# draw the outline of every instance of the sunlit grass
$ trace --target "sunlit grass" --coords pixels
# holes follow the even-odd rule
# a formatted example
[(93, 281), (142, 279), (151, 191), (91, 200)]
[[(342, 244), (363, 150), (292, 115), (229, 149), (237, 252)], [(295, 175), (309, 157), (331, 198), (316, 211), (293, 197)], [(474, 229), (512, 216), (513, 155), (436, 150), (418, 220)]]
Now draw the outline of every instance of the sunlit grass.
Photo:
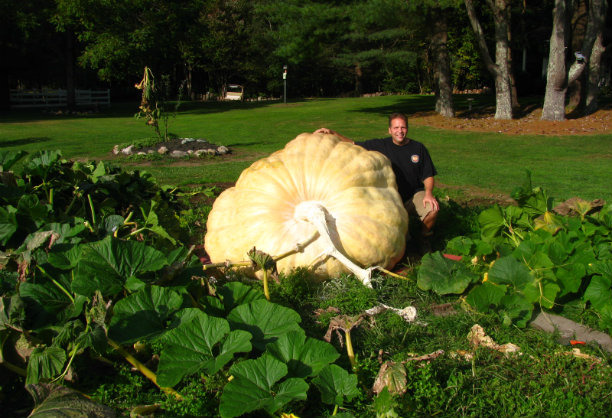
[[(177, 116), (169, 119), (169, 131), (173, 136), (203, 138), (213, 143), (230, 147), (233, 151), (232, 158), (188, 163), (168, 160), (137, 164), (126, 159), (115, 160), (119, 164), (151, 171), (162, 183), (175, 185), (203, 182), (233, 182), (250, 163), (281, 148), (298, 134), (326, 126), (356, 140), (386, 136), (387, 115), (395, 110), (410, 114), (433, 109), (433, 97), (412, 95), (358, 98), (301, 100), (284, 104), (279, 102), (211, 103), (186, 102), (182, 105)], [(426, 144), (438, 169), (438, 181), (453, 188), (448, 191), (440, 191), (441, 195), (452, 194), (469, 196), (475, 188), (491, 194), (508, 194), (524, 179), (524, 170), (531, 170), (534, 184), (544, 187), (550, 195), (560, 200), (574, 196), (612, 200), (609, 180), (612, 176), (612, 142), (609, 135), (569, 136), (558, 137), (535, 135), (514, 136), (502, 134), (443, 130), (411, 125), (409, 136)], [(13, 111), (0, 114), (0, 149), (21, 149), (31, 152), (43, 149), (60, 149), (66, 159), (110, 159), (113, 146), (138, 142), (154, 136), (152, 129), (133, 117), (138, 105), (122, 103), (88, 116), (55, 116), (37, 111)], [(457, 100), (458, 108), (467, 107), (467, 101)]]

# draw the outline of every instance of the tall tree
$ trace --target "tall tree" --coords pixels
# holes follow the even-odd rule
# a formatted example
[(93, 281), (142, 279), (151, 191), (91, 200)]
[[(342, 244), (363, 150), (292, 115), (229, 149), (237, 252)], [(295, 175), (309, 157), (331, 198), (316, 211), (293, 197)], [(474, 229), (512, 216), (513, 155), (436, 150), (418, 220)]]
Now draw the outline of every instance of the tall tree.
[(448, 46), (448, 36), (449, 26), (448, 17), (457, 11), (461, 3), (461, 0), (428, 0), (422, 1), (423, 15), (426, 20), (424, 23), (428, 37), (433, 64), (434, 91), (436, 99), (435, 106), (435, 110), (441, 115), (447, 117), (452, 117), (455, 115), (452, 92), (453, 91), (450, 61), (451, 61)]
[(542, 116), (543, 120), (564, 120), (566, 97), (568, 86), (578, 79), (586, 69), (587, 88), (581, 90), (586, 113), (593, 113), (597, 108), (597, 99), (599, 92), (600, 66), (601, 58), (604, 50), (603, 41), (604, 22), (606, 14), (607, 0), (587, 0), (588, 18), (586, 30), (580, 51), (574, 52), (575, 61), (566, 72), (567, 51), (571, 34), (569, 28), (570, 0), (555, 0), (555, 6), (553, 12), (553, 28), (550, 41), (550, 49), (547, 73), (547, 83)]
[(601, 63), (602, 57), (606, 48), (604, 45), (604, 35), (605, 21), (607, 14), (608, 0), (588, 0), (589, 7), (587, 29), (582, 48), (582, 52), (585, 56), (585, 60), (588, 61), (586, 91), (583, 96), (584, 108), (585, 113), (588, 114), (595, 112), (598, 108), (599, 84), (601, 76)]
[(495, 62), (491, 57), (487, 44), (485, 35), (476, 12), (473, 0), (464, 0), (469, 18), (474, 32), (477, 39), (482, 58), (486, 67), (493, 77), (495, 82), (496, 106), (495, 119), (511, 119), (513, 107), (512, 76), (512, 72), (511, 61), (509, 60), (510, 52), (509, 38), (510, 30), (510, 0), (487, 0), (486, 2), (492, 12), (495, 26)]

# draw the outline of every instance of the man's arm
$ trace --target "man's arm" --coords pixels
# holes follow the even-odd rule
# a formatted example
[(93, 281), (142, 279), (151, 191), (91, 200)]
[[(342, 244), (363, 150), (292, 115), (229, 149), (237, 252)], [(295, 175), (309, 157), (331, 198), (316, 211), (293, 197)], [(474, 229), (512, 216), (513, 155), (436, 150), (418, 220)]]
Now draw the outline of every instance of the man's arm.
[(355, 143), (352, 139), (346, 137), (330, 129), (326, 128), (320, 128), (313, 132), (315, 133), (324, 134), (329, 134), (333, 135), (337, 137), (342, 141), (344, 142)]
[(439, 211), (439, 205), (433, 194), (434, 185), (435, 183), (433, 175), (432, 177), (425, 178), (423, 182), (425, 191), (425, 196), (423, 199), (423, 205), (425, 208), (429, 204), (434, 211)]

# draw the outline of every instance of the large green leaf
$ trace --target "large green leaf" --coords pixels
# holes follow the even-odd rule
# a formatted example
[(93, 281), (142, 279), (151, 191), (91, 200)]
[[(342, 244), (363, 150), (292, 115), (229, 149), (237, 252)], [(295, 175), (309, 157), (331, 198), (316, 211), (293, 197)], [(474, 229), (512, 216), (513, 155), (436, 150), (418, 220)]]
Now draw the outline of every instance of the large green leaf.
[(250, 303), (257, 300), (262, 300), (266, 298), (263, 293), (257, 289), (240, 282), (229, 282), (219, 289), (218, 288), (218, 293), (223, 302), (225, 312), (228, 313), (237, 306)]
[(22, 328), (22, 324), (26, 317), (25, 306), (22, 299), (17, 294), (12, 296), (6, 296), (0, 297), (0, 331), (9, 328), (16, 327)]
[(253, 336), (252, 343), (255, 348), (263, 352), (267, 344), (274, 341), (283, 334), (293, 330), (301, 330), (299, 324), (301, 319), (298, 313), (291, 309), (269, 302), (265, 300), (257, 300), (248, 304), (239, 305), (231, 311), (227, 318), (231, 325), (232, 329), (241, 329), (250, 332)]
[(287, 364), (289, 371), (289, 376), (304, 378), (317, 375), (324, 367), (333, 362), (339, 357), (339, 354), (333, 346), (327, 342), (307, 337), (303, 331), (292, 331), (280, 336), (275, 342), (267, 345), (267, 352)]
[(473, 288), (467, 295), (466, 300), (469, 304), (477, 308), (481, 312), (487, 313), (491, 309), (495, 308), (499, 303), (501, 299), (506, 293), (506, 285), (499, 285), (489, 282), (485, 282), (480, 285)]
[(460, 262), (447, 259), (439, 252), (426, 254), (422, 259), (420, 268), (417, 275), (417, 285), (424, 290), (432, 290), (441, 295), (453, 293), (454, 294), (462, 294), (470, 284), (479, 278), (477, 275), (469, 270), (465, 265)]
[(607, 307), (612, 306), (612, 277), (608, 276), (595, 275), (591, 279), (589, 284), (584, 293), (583, 298), (585, 301), (589, 301), (596, 310), (602, 310)]
[(489, 241), (495, 237), (501, 230), (504, 226), (504, 219), (503, 214), (501, 208), (497, 205), (492, 207), (481, 212), (478, 217), (478, 221), (480, 226), (482, 240)]
[(452, 239), (447, 243), (446, 250), (451, 253), (457, 255), (470, 255), (474, 246), (474, 241), (468, 237), (459, 236)]
[(141, 275), (145, 273), (159, 270), (167, 264), (166, 256), (160, 251), (141, 242), (133, 241), (122, 241), (108, 236), (100, 241), (84, 245), (79, 262), (75, 271), (75, 277), (71, 287), (74, 292), (87, 296), (91, 296), (99, 289), (104, 296), (111, 296), (122, 290), (124, 284), (129, 277)]
[(183, 297), (177, 292), (171, 289), (157, 286), (147, 286), (139, 291), (117, 302), (114, 308), (109, 330), (109, 337), (122, 344), (134, 342), (144, 338), (152, 338), (166, 331), (167, 325), (173, 318), (175, 313), (182, 307)]
[[(80, 313), (83, 306), (84, 298), (77, 298), (72, 299), (63, 291), (69, 286), (68, 279), (65, 275), (57, 275), (54, 280), (44, 281), (42, 279), (40, 284), (34, 284), (30, 282), (22, 283), (19, 287), (19, 294), (26, 303), (28, 312), (29, 326), (36, 328), (55, 321), (60, 317), (70, 317)], [(64, 290), (59, 287), (64, 287)]]
[(532, 303), (536, 303), (546, 308), (551, 309), (554, 305), (555, 300), (560, 290), (560, 288), (557, 283), (544, 279), (542, 279), (537, 281), (530, 283), (523, 289), (522, 293), (526, 300)]
[(524, 297), (517, 293), (513, 293), (503, 297), (500, 301), (499, 310), (501, 316), (504, 324), (508, 326), (514, 323), (520, 327), (525, 327), (527, 323), (531, 318), (533, 310), (533, 304), (527, 301)]
[(225, 387), (221, 398), (219, 410), (221, 417), (226, 418), (236, 417), (252, 411), (264, 410), (271, 415), (293, 400), (305, 400), (307, 396), (308, 384), (301, 378), (290, 378), (278, 383), (281, 379), (287, 375), (287, 366), (282, 362), (267, 354), (264, 355), (254, 360), (247, 360), (232, 366), (230, 370), (233, 378)]
[(321, 393), (321, 398), (324, 403), (332, 405), (337, 405), (342, 406), (345, 400), (349, 401), (354, 397), (360, 395), (357, 386), (357, 375), (353, 374), (349, 374), (346, 370), (336, 365), (332, 364), (323, 369), (319, 375), (313, 381)]
[(518, 289), (522, 289), (529, 283), (533, 282), (533, 278), (528, 268), (522, 263), (512, 256), (505, 256), (498, 259), (488, 272), (488, 277), (491, 282), (498, 284), (510, 285)]
[(250, 342), (251, 336), (248, 332), (240, 330), (230, 331), (229, 323), (225, 319), (209, 316), (200, 311), (191, 321), (180, 325), (166, 334), (163, 339), (164, 346), (160, 358), (157, 381), (162, 386), (172, 387), (177, 384), (184, 376), (196, 373), (203, 370), (210, 374), (214, 374), (232, 359), (235, 352), (248, 352), (252, 349)]
[(16, 151), (11, 150), (9, 151), (2, 150), (0, 153), (0, 172), (4, 171), (8, 171), (14, 164), (27, 154), (27, 152), (22, 150)]
[(53, 346), (54, 347), (39, 348), (35, 348), (31, 355), (27, 365), (26, 378), (26, 384), (34, 384), (45, 379), (51, 379), (60, 373), (67, 358), (66, 353), (62, 348)]
[(26, 388), (33, 398), (35, 403), (34, 409), (28, 418), (78, 418), (82, 417), (95, 418), (114, 418), (116, 415), (112, 408), (99, 404), (82, 394), (69, 388), (60, 385), (44, 384), (26, 385)]
[(18, 229), (17, 215), (17, 209), (9, 205), (0, 207), (0, 244), (5, 245), (8, 241)]

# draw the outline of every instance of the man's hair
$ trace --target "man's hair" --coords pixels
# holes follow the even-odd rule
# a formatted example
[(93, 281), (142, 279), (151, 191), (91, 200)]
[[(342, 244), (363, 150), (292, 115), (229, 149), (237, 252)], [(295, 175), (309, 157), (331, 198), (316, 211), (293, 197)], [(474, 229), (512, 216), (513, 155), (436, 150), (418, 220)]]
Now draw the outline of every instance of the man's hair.
[(408, 125), (408, 121), (407, 117), (404, 113), (396, 112), (394, 113), (392, 113), (389, 117), (389, 126), (391, 126), (392, 121), (395, 119), (399, 118), (403, 120), (406, 124), (407, 127)]

